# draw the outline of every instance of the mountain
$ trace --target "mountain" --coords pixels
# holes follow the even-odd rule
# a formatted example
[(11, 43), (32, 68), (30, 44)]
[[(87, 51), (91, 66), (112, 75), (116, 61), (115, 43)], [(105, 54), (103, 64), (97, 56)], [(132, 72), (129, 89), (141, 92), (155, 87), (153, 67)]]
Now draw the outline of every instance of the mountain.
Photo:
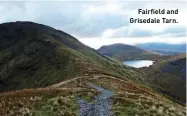
[(161, 62), (155, 64), (148, 68), (144, 68), (145, 73), (146, 71), (148, 83), (152, 85), (153, 87), (154, 88), (160, 92), (165, 94), (176, 100), (181, 103), (185, 105), (186, 101), (186, 54), (181, 54), (183, 55), (177, 55), (166, 60), (167, 59), (160, 61)]
[(136, 44), (136, 46), (141, 48), (144, 49), (153, 51), (159, 53), (169, 55), (174, 55), (186, 52), (186, 44), (173, 44), (159, 43), (145, 43), (143, 44)]
[(160, 50), (151, 50), (154, 52), (159, 53), (165, 55), (177, 55), (183, 53), (183, 52), (176, 51), (172, 51)]
[[(126, 67), (115, 61), (107, 57), (101, 55), (96, 51), (79, 42), (77, 39), (66, 33), (44, 25), (31, 22), (14, 22), (10, 23), (6, 23), (0, 24), (0, 116), (59, 116), (57, 115), (66, 116), (75, 116), (79, 115), (79, 105), (77, 100), (81, 98), (87, 101), (93, 102), (93, 98), (97, 95), (102, 98), (104, 96), (99, 96), (100, 92), (96, 89), (90, 87), (91, 84), (98, 86), (99, 90), (103, 90), (103, 88), (114, 93), (109, 100), (111, 104), (106, 104), (110, 109), (111, 113), (116, 116), (122, 116), (126, 115), (131, 116), (139, 115), (143, 116), (146, 115), (150, 116), (154, 115), (167, 116), (186, 116), (185, 107), (177, 103), (172, 101), (163, 95), (159, 94), (143, 84), (140, 83), (146, 80), (145, 79), (146, 74), (143, 71), (132, 68)], [(100, 105), (99, 109), (100, 113), (103, 108), (100, 104)], [(82, 104), (88, 106), (89, 104)]]
[(123, 44), (113, 44), (111, 45), (103, 46), (97, 50), (100, 54), (116, 59), (121, 61), (128, 60), (132, 60), (147, 59), (155, 59), (160, 56), (162, 55), (158, 54), (148, 51), (142, 49), (134, 46)]
[(41, 24), (37, 24), (32, 22), (12, 22), (10, 23), (6, 23), (0, 24), (0, 91), (13, 90), (28, 88), (46, 87), (52, 84), (73, 78), (77, 76), (88, 74), (97, 73), (104, 73), (121, 76), (123, 75), (123, 70), (119, 70), (120, 66), (116, 65), (116, 63), (108, 58), (104, 57), (99, 54), (93, 49), (84, 45), (75, 38), (68, 34), (63, 32)]

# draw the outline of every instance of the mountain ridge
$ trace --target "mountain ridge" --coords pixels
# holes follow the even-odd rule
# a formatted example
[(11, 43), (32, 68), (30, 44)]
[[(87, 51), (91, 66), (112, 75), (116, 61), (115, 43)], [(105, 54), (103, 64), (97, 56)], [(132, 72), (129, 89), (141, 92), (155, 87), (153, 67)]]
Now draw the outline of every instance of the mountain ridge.
[(64, 32), (56, 30), (50, 27), (43, 25), (31, 22), (13, 22), (11, 23), (5, 23), (0, 25), (0, 67), (1, 71), (0, 74), (1, 90), (6, 89), (10, 86), (9, 90), (10, 89), (21, 89), (26, 86), (30, 88), (33, 87), (38, 87), (45, 86), (74, 77), (75, 76), (82, 75), (88, 73), (104, 73), (109, 74), (114, 73), (120, 76), (123, 71), (117, 69), (121, 66), (115, 66), (115, 62), (106, 58), (102, 56), (93, 49), (81, 43), (76, 39), (68, 34), (64, 34)]
[(186, 43), (176, 44), (160, 43), (156, 42), (158, 43), (154, 43), (154, 42), (152, 43), (136, 44), (135, 46), (139, 47), (143, 49), (150, 50), (155, 52), (164, 54), (169, 55), (176, 55), (181, 53), (185, 53), (186, 51)]

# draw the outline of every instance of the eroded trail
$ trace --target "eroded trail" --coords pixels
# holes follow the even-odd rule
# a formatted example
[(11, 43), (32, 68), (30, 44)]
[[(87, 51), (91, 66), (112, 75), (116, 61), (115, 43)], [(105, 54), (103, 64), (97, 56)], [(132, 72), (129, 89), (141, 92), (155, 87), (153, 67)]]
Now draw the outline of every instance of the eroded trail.
[(111, 99), (109, 99), (113, 96), (113, 92), (108, 90), (106, 90), (100, 87), (96, 86), (92, 84), (90, 84), (90, 87), (95, 89), (100, 92), (100, 94), (95, 96), (94, 97), (94, 102), (92, 103), (90, 103), (83, 99), (78, 99), (79, 112), (79, 116), (111, 116), (112, 114), (111, 107), (112, 109), (111, 104)]
[(179, 115), (177, 116), (182, 116), (186, 115), (185, 108), (169, 100), (160, 94), (151, 90), (151, 89), (141, 85), (136, 84), (125, 79), (121, 79), (106, 75), (93, 75), (91, 76), (84, 76), (80, 77), (67, 81), (50, 86), (53, 87), (77, 87), (90, 88), (89, 83), (93, 83), (98, 86), (101, 87), (114, 91), (115, 91), (113, 98), (112, 96), (113, 101), (112, 106), (112, 110), (116, 115), (116, 112), (121, 112), (120, 109), (125, 111), (118, 115), (121, 116), (124, 112), (128, 115), (136, 115), (134, 114), (141, 115), (155, 115), (159, 114), (161, 116), (172, 116)]

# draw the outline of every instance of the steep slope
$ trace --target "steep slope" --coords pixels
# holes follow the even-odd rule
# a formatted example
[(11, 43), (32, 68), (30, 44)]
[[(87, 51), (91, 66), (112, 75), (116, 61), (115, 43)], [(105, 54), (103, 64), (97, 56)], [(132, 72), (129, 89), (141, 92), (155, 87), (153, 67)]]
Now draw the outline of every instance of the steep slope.
[[(130, 69), (124, 69), (114, 61), (107, 58), (103, 57), (94, 50), (86, 46), (81, 43), (76, 39), (70, 35), (61, 31), (53, 29), (53, 28), (43, 25), (30, 22), (14, 22), (8, 23), (0, 24), (0, 91), (13, 90), (26, 88), (30, 88), (45, 87), (52, 84), (73, 78), (77, 76), (90, 74), (95, 73), (114, 75), (121, 77), (125, 75), (129, 78), (128, 73)], [(136, 74), (136, 72), (133, 73)]]
[(131, 60), (146, 59), (153, 59), (151, 60), (158, 58), (156, 57), (160, 57), (160, 55), (155, 53), (144, 50), (134, 46), (122, 44), (111, 44), (113, 45), (103, 46), (97, 50), (97, 51), (103, 55), (105, 55), (121, 61), (127, 60)]
[(169, 96), (183, 104), (187, 103), (186, 102), (186, 55), (184, 54), (182, 55), (178, 55), (174, 57), (172, 57), (166, 60), (160, 61), (160, 63), (157, 63), (152, 66), (148, 68), (144, 68), (141, 70), (144, 70), (147, 74), (147, 79), (149, 84), (154, 88), (160, 92), (165, 94)]

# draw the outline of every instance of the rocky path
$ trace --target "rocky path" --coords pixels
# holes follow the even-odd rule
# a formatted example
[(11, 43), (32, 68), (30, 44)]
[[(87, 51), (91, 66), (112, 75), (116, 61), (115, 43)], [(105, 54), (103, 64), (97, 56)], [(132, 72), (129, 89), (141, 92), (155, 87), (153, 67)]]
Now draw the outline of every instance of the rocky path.
[(99, 91), (100, 92), (102, 93), (94, 97), (95, 99), (94, 98), (94, 103), (88, 103), (88, 102), (84, 100), (79, 98), (78, 100), (79, 112), (79, 116), (110, 116), (111, 114), (111, 110), (110, 112), (111, 106), (111, 102), (110, 98), (113, 96), (113, 92), (111, 91), (106, 90), (100, 87), (98, 87), (92, 84), (90, 84), (90, 87), (95, 89)]

